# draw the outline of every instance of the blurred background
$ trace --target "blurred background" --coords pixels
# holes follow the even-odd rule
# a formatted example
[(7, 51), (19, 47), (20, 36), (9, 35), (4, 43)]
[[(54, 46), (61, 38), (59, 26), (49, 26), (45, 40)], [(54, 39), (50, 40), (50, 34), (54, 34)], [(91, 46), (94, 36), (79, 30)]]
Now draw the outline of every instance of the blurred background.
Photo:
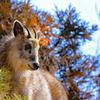
[(100, 39), (99, 41), (100, 35), (100, 1), (98, 0), (49, 0), (51, 1), (43, 0), (0, 0), (0, 38), (1, 38), (6, 35), (11, 33), (13, 22), (17, 19), (27, 26), (30, 29), (35, 28), (36, 31), (39, 30), (42, 32), (40, 43), (39, 58), (40, 65), (52, 74), (53, 74), (61, 81), (65, 88), (68, 95), (69, 100), (100, 100), (100, 54)]

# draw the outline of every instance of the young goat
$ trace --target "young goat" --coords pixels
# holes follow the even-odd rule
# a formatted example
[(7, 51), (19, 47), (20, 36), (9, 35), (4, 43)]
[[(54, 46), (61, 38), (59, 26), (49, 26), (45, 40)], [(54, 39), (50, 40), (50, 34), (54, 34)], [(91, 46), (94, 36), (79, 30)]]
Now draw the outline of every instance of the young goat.
[(0, 67), (4, 66), (5, 65), (9, 67), (11, 71), (11, 78), (12, 88), (12, 92), (16, 92), (17, 91), (20, 95), (25, 96), (23, 95), (28, 96), (28, 100), (68, 100), (67, 97), (66, 93), (61, 83), (52, 75), (47, 71), (38, 67), (41, 67), (39, 66), (38, 55), (40, 32), (35, 32), (35, 29), (33, 33), (28, 30), (28, 28), (23, 25), (17, 20), (15, 20), (13, 27), (13, 33), (14, 35), (7, 36), (1, 39), (0, 44)]

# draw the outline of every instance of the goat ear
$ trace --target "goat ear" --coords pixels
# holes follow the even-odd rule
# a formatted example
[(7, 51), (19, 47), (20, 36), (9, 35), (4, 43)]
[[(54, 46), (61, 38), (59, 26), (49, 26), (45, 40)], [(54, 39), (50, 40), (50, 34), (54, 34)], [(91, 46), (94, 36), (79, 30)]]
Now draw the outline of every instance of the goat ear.
[(37, 31), (37, 33), (33, 27), (33, 31), (35, 32), (31, 32), (31, 38), (35, 39), (40, 40), (41, 32), (42, 31)]
[(41, 35), (41, 31), (37, 31), (36, 33), (37, 35), (37, 39), (40, 40)]
[(13, 28), (13, 32), (15, 36), (15, 37), (19, 35), (20, 33), (20, 35), (24, 35), (24, 30), (23, 26), (20, 21), (16, 20), (14, 22)]

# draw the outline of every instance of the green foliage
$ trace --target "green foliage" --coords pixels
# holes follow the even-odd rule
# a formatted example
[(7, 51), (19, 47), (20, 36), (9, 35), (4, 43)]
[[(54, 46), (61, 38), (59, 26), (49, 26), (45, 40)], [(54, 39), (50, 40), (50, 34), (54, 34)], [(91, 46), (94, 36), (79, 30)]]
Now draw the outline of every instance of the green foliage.
[(6, 98), (1, 99), (3, 100), (28, 100), (27, 96), (22, 96), (17, 93), (14, 93), (13, 96), (6, 96)]
[[(22, 97), (21, 95), (18, 94), (18, 93), (15, 93), (10, 95), (10, 93), (9, 93), (11, 89), (10, 84), (12, 84), (10, 83), (10, 79), (11, 77), (10, 77), (10, 71), (9, 70), (8, 67), (5, 67), (5, 66), (0, 69), (0, 100), (29, 100), (27, 99), (27, 96)], [(9, 95), (10, 95), (10, 96)]]
[(9, 72), (7, 67), (2, 67), (0, 70), (0, 98), (4, 97), (6, 93), (7, 94), (8, 93), (10, 89), (9, 84), (9, 82), (8, 82), (10, 79), (10, 74), (9, 76), (10, 72)]

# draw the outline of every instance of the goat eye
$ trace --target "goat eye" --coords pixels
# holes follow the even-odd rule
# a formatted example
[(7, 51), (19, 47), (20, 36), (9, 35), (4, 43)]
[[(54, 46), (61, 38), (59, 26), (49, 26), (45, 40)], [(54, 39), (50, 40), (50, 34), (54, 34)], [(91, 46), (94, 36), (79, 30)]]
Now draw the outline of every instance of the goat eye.
[(31, 49), (31, 45), (30, 44), (26, 44), (25, 46), (25, 50), (30, 50)]

